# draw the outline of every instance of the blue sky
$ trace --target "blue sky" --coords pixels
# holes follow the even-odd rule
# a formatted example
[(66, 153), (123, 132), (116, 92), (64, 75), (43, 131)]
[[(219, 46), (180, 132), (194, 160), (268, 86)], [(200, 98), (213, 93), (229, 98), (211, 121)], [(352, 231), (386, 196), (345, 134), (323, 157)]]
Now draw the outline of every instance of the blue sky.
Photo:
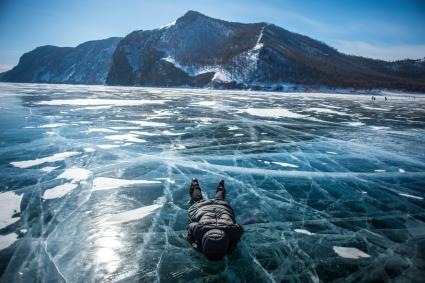
[(41, 45), (75, 46), (85, 41), (116, 36), (124, 36), (133, 30), (158, 28), (181, 16), (188, 10), (196, 10), (209, 16), (222, 19), (241, 22), (266, 22), (273, 23), (289, 30), (300, 33), (325, 42), (343, 52), (363, 56), (388, 60), (407, 58), (425, 58), (425, 1), (402, 0), (336, 1), (325, 0), (317, 1), (269, 0), (246, 0), (240, 1), (218, 0), (214, 1), (204, 0), (150, 1), (132, 0), (0, 0), (0, 71), (8, 69), (15, 65), (22, 54)]

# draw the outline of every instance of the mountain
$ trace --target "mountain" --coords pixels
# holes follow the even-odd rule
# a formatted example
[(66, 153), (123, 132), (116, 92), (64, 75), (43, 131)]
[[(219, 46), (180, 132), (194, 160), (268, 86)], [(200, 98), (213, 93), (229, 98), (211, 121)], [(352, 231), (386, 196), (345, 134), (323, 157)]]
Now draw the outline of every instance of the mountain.
[[(209, 87), (215, 88), (268, 89), (279, 90), (286, 89), (288, 85), (299, 85), (312, 88), (328, 87), (333, 88), (353, 88), (360, 89), (383, 88), (416, 91), (425, 91), (425, 60), (405, 60), (389, 62), (342, 54), (335, 49), (323, 43), (305, 36), (288, 31), (272, 24), (264, 23), (243, 24), (214, 19), (194, 11), (190, 11), (173, 23), (159, 29), (134, 31), (125, 37), (85, 43), (75, 48), (62, 48), (49, 46), (41, 47), (23, 55), (18, 65), (13, 69), (3, 74), (0, 79), (7, 81), (82, 83), (92, 84), (97, 83), (112, 85)], [(82, 49), (83, 45), (89, 45), (93, 48)]]
[(0, 80), (11, 82), (29, 82), (52, 83), (87, 84), (104, 84), (112, 62), (112, 57), (117, 45), (121, 38), (115, 37), (102, 40), (89, 41), (79, 45), (75, 48), (67, 47), (60, 47), (48, 45), (39, 47), (21, 56), (18, 65), (12, 69), (0, 75)]

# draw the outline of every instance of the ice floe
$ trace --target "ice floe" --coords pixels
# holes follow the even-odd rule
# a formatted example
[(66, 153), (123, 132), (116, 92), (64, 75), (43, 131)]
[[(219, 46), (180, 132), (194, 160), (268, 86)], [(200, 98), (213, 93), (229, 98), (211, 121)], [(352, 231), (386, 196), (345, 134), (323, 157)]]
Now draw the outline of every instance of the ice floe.
[(64, 152), (60, 153), (57, 153), (51, 156), (41, 158), (32, 160), (21, 161), (13, 162), (9, 163), (12, 165), (19, 168), (28, 168), (42, 164), (46, 163), (50, 163), (60, 161), (62, 161), (69, 157), (75, 156), (80, 154), (80, 152)]

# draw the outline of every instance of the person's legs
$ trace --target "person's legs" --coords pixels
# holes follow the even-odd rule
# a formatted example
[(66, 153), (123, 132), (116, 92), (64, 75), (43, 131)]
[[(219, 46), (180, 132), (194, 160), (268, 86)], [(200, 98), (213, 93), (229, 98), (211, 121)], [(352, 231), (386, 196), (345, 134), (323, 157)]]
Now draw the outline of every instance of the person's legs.
[(197, 179), (193, 177), (189, 191), (190, 197), (191, 197), (190, 204), (191, 205), (196, 202), (202, 200), (203, 198), (199, 184)]
[(215, 199), (218, 199), (225, 200), (225, 193), (224, 180), (220, 180), (217, 186), (216, 192)]

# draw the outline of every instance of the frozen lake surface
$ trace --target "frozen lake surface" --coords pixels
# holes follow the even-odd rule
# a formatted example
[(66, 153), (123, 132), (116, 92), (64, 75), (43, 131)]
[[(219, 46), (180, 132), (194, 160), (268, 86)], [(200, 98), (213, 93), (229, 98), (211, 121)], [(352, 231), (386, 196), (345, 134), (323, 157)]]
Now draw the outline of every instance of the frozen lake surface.
[[(373, 101), (367, 96), (324, 94), (280, 94), (251, 92), (117, 87), (14, 84), (0, 84), (0, 282), (184, 282), (197, 281), (220, 282), (347, 282), (376, 281), (419, 282), (425, 278), (425, 100), (391, 97), (385, 102), (382, 96)], [(226, 182), (228, 200), (246, 231), (235, 252), (219, 263), (210, 263), (185, 240), (190, 179), (197, 176), (206, 197), (213, 197), (216, 183), (222, 177)]]

